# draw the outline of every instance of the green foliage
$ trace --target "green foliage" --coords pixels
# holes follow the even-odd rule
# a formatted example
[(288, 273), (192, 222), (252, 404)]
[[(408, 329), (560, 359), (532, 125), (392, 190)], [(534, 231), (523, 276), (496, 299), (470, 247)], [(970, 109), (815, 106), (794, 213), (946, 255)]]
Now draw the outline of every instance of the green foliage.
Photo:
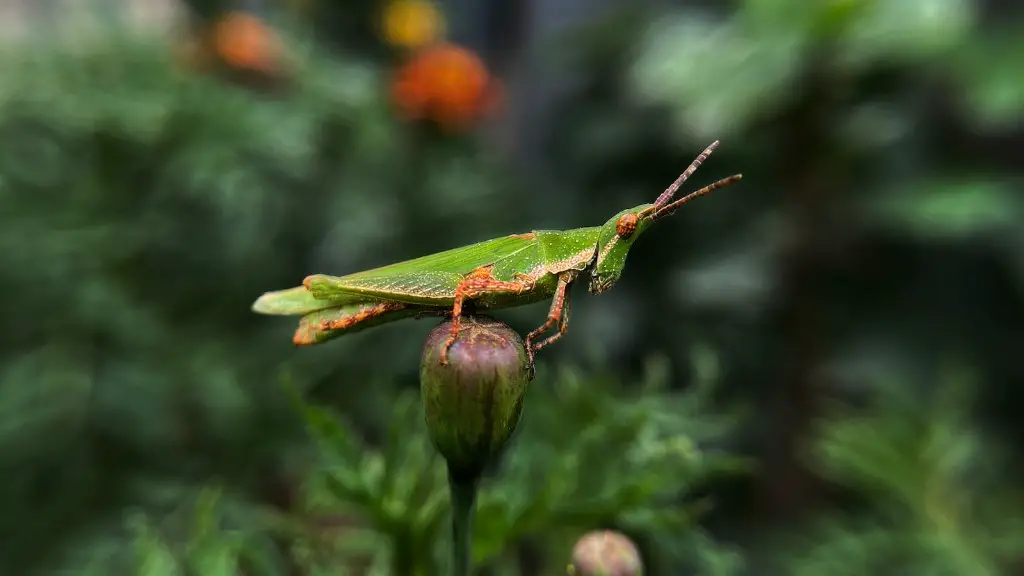
[[(447, 505), (412, 397), (395, 407), (398, 388), (411, 386), (426, 322), (384, 328), (297, 353), (286, 344), (291, 326), (249, 314), (252, 298), (315, 271), (351, 272), (512, 232), (599, 224), (620, 208), (649, 200), (709, 139), (722, 138), (721, 174), (742, 170), (745, 184), (680, 214), (635, 249), (622, 283), (599, 299), (580, 298), (570, 331), (550, 360), (571, 358), (596, 341), (615, 372), (628, 372), (649, 352), (663, 353), (679, 367), (694, 341), (711, 341), (728, 369), (722, 391), (757, 403), (740, 436), (776, 443), (756, 481), (799, 476), (785, 461), (791, 419), (823, 418), (810, 466), (853, 496), (822, 502), (820, 521), (783, 544), (772, 536), (794, 526), (764, 525), (758, 504), (714, 507), (707, 516), (755, 550), (771, 542), (780, 573), (999, 574), (1021, 553), (1020, 498), (1001, 459), (998, 419), (1017, 421), (1024, 249), (1018, 151), (1024, 96), (1021, 18), (1010, 11), (984, 16), (976, 4), (955, 0), (748, 1), (712, 11), (614, 13), (570, 40), (572, 51), (540, 47), (556, 81), (575, 74), (583, 81), (549, 100), (553, 114), (533, 122), (533, 91), (548, 79), (530, 77), (510, 97), (526, 167), (502, 168), (485, 138), (437, 135), (396, 121), (387, 103), (391, 62), (364, 60), (307, 44), (303, 29), (285, 38), (296, 55), (295, 88), (282, 94), (255, 93), (182, 68), (171, 42), (128, 35), (38, 35), (23, 44), (4, 43), (0, 62), (0, 310), (7, 328), (0, 338), (0, 465), (0, 574), (222, 574), (241, 564), (248, 574), (286, 574), (294, 557), (336, 575), (341, 562), (389, 567), (399, 557), (429, 565)], [(624, 526), (654, 560), (651, 573), (724, 575), (761, 571), (757, 554), (740, 555), (693, 525), (704, 504), (695, 485), (729, 460), (715, 450), (726, 429), (697, 406), (698, 394), (620, 386), (617, 378), (560, 368), (534, 385), (518, 439), (481, 503), (476, 554), (511, 575), (517, 550), (559, 574), (573, 539), (594, 524)], [(970, 386), (986, 419), (984, 433), (958, 410), (956, 396), (913, 395), (897, 367), (929, 365), (949, 351), (967, 358), (986, 375)], [(848, 384), (849, 374), (831, 369), (853, 353), (894, 385), (869, 406), (817, 414), (814, 403)], [(301, 429), (311, 424), (321, 447), (300, 506), (270, 504), (266, 488), (308, 448)], [(309, 12), (319, 28), (348, 30), (337, 43), (354, 48), (372, 33), (368, 4), (341, 3)], [(283, 368), (301, 383), (305, 421), (285, 403), (276, 375)], [(543, 305), (502, 315), (524, 331), (536, 326)], [(705, 482), (720, 505), (722, 482)]]
[[(544, 574), (562, 574), (574, 540), (594, 527), (615, 525), (645, 541), (673, 544), (667, 547), (653, 546), (646, 561), (656, 567), (688, 562), (711, 575), (735, 574), (738, 567), (736, 553), (710, 540), (694, 523), (707, 503), (693, 500), (689, 492), (709, 479), (746, 470), (746, 463), (713, 447), (738, 421), (710, 410), (714, 357), (700, 349), (705, 374), (695, 390), (684, 393), (666, 391), (664, 361), (651, 361), (640, 392), (626, 393), (616, 379), (564, 368), (556, 379), (537, 379), (526, 404), (520, 433), (479, 496), (473, 547), (474, 562), (511, 574), (520, 546), (531, 546)], [(290, 539), (295, 560), (311, 574), (441, 574), (447, 560), (449, 504), (445, 467), (426, 433), (420, 401), (412, 391), (399, 396), (388, 419), (388, 431), (379, 449), (365, 443), (358, 431), (332, 410), (306, 404), (297, 393), (293, 396), (304, 417), (320, 455), (303, 488), (302, 505), (291, 515), (263, 522)], [(226, 575), (255, 549), (240, 533), (216, 530), (215, 495), (208, 492), (200, 496), (187, 545), (175, 552), (145, 524), (138, 529), (139, 575), (175, 574), (186, 567), (200, 575)], [(270, 562), (264, 557), (254, 573), (272, 574)], [(628, 475), (615, 473), (625, 466), (633, 472)]]
[[(230, 574), (238, 571), (238, 554), (240, 546), (237, 538), (227, 535), (217, 534), (218, 538), (211, 538), (211, 530), (215, 521), (213, 505), (217, 502), (212, 493), (204, 493), (197, 504), (195, 512), (195, 525), (188, 544), (182, 554), (186, 560), (185, 565), (200, 574)], [(184, 567), (180, 565), (171, 549), (159, 538), (154, 529), (139, 518), (136, 522), (136, 544), (138, 551), (138, 573), (145, 575), (173, 575), (181, 573)]]
[(932, 397), (923, 401), (901, 387), (889, 386), (877, 391), (870, 406), (859, 409), (837, 407), (821, 424), (818, 439), (810, 452), (811, 463), (824, 477), (867, 498), (870, 505), (857, 514), (835, 515), (821, 519), (814, 531), (815, 536), (800, 545), (800, 556), (791, 560), (786, 572), (797, 576), (818, 574), (911, 573), (935, 575), (1004, 574), (1024, 550), (1024, 506), (1018, 487), (1010, 481), (993, 442), (968, 421), (972, 383), (960, 370), (950, 370), (943, 386)]
[[(593, 527), (616, 525), (642, 538), (689, 539), (698, 533), (694, 523), (703, 506), (686, 498), (690, 489), (716, 475), (743, 470), (743, 462), (700, 444), (718, 441), (736, 422), (707, 411), (708, 382), (692, 392), (674, 393), (665, 389), (665, 368), (655, 362), (650, 369), (640, 392), (624, 393), (616, 380), (564, 368), (556, 378), (538, 378), (531, 386), (518, 434), (494, 477), (485, 483), (479, 499), (474, 532), (474, 563), (510, 567), (517, 545), (541, 547), (545, 575), (561, 573), (574, 540)], [(402, 395), (389, 419), (389, 433), (380, 452), (362, 443), (357, 432), (330, 410), (306, 405), (306, 419), (325, 459), (322, 468), (309, 479), (305, 517), (309, 526), (323, 525), (323, 519), (351, 516), (340, 535), (326, 529), (307, 545), (311, 560), (326, 571), (341, 564), (342, 558), (361, 557), (383, 574), (433, 574), (445, 559), (448, 504), (445, 470), (424, 429), (421, 405), (412, 394)], [(703, 541), (687, 560), (696, 561), (698, 552), (709, 556), (717, 550), (710, 541)], [(672, 550), (650, 549), (654, 566), (681, 559), (658, 557)], [(351, 538), (352, 530), (369, 529), (375, 538)], [(357, 541), (367, 548), (352, 550)], [(628, 467), (630, 475), (617, 472)]]
[(1022, 215), (1024, 205), (1012, 190), (1013, 183), (978, 180), (955, 181), (946, 178), (939, 181), (923, 182), (916, 186), (908, 186), (876, 199), (872, 221), (928, 239), (935, 238), (956, 238), (982, 235), (994, 239), (1011, 238)]
[(964, 101), (974, 120), (982, 127), (988, 130), (999, 130), (1003, 127), (1020, 122), (1024, 111), (1024, 85), (1014, 73), (1024, 61), (1024, 57), (1020, 56), (1024, 47), (1024, 24), (1011, 20), (999, 29), (973, 39), (969, 46), (964, 46), (956, 61), (956, 72), (960, 84), (964, 89)]
[(683, 130), (691, 130), (702, 139), (730, 137), (783, 108), (795, 94), (791, 89), (805, 74), (822, 69), (835, 76), (849, 77), (879, 66), (915, 66), (936, 64), (971, 41), (975, 7), (971, 0), (929, 0), (902, 2), (871, 0), (839, 0), (809, 4), (795, 0), (746, 0), (726, 19), (693, 10), (680, 10), (651, 31), (633, 72), (637, 93), (650, 100), (669, 105)]

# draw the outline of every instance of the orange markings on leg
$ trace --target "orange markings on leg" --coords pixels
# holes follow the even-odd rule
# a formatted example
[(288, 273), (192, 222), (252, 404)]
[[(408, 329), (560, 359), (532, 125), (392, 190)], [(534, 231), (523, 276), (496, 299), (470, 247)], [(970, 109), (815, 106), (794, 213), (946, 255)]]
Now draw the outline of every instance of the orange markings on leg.
[(532, 346), (533, 354), (545, 347), (557, 341), (566, 334), (571, 310), (571, 299), (568, 292), (565, 297), (557, 332)]
[[(571, 284), (576, 274), (564, 273), (559, 278), (548, 316), (544, 324), (529, 333), (526, 338), (526, 348), (528, 356), (528, 364), (532, 380), (534, 369), (534, 363), (535, 353), (544, 347), (555, 342), (566, 333), (571, 306), (570, 291)], [(535, 344), (532, 342), (557, 324), (558, 332), (542, 341)]]
[(457, 339), (461, 325), (461, 318), (462, 310), (465, 300), (491, 293), (500, 292), (519, 294), (532, 290), (535, 284), (535, 280), (527, 274), (516, 274), (516, 279), (510, 282), (495, 279), (491, 274), (491, 266), (485, 266), (470, 272), (460, 283), (456, 289), (452, 311), (452, 322), (451, 333), (440, 353), (440, 364), (448, 364), (448, 351)]
[(382, 302), (364, 306), (356, 313), (343, 318), (326, 320), (322, 321), (320, 325), (321, 330), (326, 331), (340, 330), (349, 328), (369, 319), (391, 311), (403, 308), (405, 305), (401, 303), (391, 302)]
[(293, 344), (297, 346), (311, 345), (319, 341), (317, 337), (320, 333), (331, 331), (348, 329), (360, 323), (379, 316), (388, 312), (403, 309), (407, 304), (392, 302), (381, 302), (362, 306), (359, 310), (352, 314), (339, 318), (322, 320), (318, 323), (309, 324), (305, 322), (300, 322), (300, 326), (293, 336)]
[(317, 332), (303, 319), (299, 321), (299, 326), (293, 335), (293, 345), (298, 346), (306, 346), (315, 344), (318, 342), (317, 337)]

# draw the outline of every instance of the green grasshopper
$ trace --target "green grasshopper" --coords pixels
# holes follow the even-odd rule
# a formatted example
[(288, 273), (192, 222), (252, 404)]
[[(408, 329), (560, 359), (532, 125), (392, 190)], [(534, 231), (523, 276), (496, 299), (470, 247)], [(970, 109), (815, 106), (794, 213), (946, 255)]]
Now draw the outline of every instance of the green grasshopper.
[[(475, 311), (508, 308), (552, 299), (546, 322), (528, 334), (525, 341), (531, 378), (535, 353), (565, 335), (569, 321), (571, 289), (579, 274), (590, 273), (589, 291), (599, 295), (620, 279), (630, 247), (646, 228), (692, 199), (742, 179), (740, 174), (727, 177), (674, 201), (678, 189), (719, 146), (716, 140), (653, 202), (621, 211), (601, 226), (561, 231), (540, 230), (506, 236), (342, 277), (318, 274), (306, 277), (302, 286), (265, 293), (253, 304), (254, 311), (265, 315), (302, 315), (293, 339), (294, 345), (312, 345), (345, 334), (410, 317), (452, 314), (451, 333), (440, 353), (440, 364), (448, 364), (448, 351), (458, 338), (463, 308), (471, 305)], [(557, 326), (556, 332), (537, 342), (538, 338)]]

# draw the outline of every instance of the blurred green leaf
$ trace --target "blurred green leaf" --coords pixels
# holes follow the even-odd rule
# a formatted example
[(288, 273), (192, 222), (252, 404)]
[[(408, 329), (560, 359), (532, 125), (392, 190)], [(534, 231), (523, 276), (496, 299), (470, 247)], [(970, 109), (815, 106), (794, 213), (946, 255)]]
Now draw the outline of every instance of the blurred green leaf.
[(190, 552), (191, 564), (198, 574), (206, 576), (232, 576), (238, 573), (238, 562), (237, 551), (230, 541), (220, 541), (213, 543), (208, 543), (197, 547)]
[(856, 13), (842, 32), (840, 40), (842, 52), (839, 58), (846, 66), (865, 67), (871, 64), (907, 63), (914, 64), (947, 57), (966, 44), (975, 21), (976, 3), (972, 0), (909, 0), (898, 2), (879, 0), (858, 0), (863, 8)]
[(1012, 192), (1010, 183), (991, 180), (957, 180), (945, 179), (924, 182), (889, 193), (872, 203), (873, 214), (879, 217), (881, 221), (900, 230), (930, 238), (962, 237), (1001, 233), (1016, 227), (1024, 206), (1022, 197)]
[(633, 90), (639, 98), (664, 105), (674, 112), (679, 124), (678, 131), (693, 139), (707, 140), (727, 137), (738, 132), (754, 121), (768, 114), (786, 98), (788, 88), (799, 73), (808, 39), (806, 30), (794, 29), (764, 31), (746, 28), (739, 22), (723, 22), (696, 12), (687, 11), (662, 18), (650, 31), (632, 71)]
[(169, 549), (160, 541), (147, 525), (139, 523), (136, 528), (136, 549), (138, 557), (138, 576), (177, 576), (183, 573), (176, 559)]
[(1011, 25), (1008, 30), (997, 30), (979, 37), (964, 48), (954, 61), (954, 73), (960, 83), (958, 92), (964, 100), (972, 119), (988, 130), (999, 131), (1018, 125), (1024, 116), (1024, 81), (1021, 81), (1019, 72), (1024, 65), (1024, 27)]
[[(877, 388), (869, 406), (831, 410), (821, 422), (810, 461), (817, 471), (871, 499), (857, 514), (832, 515), (808, 526), (807, 541), (797, 544), (800, 554), (785, 560), (795, 574), (827, 573), (856, 574), (882, 569), (894, 569), (941, 575), (972, 574), (995, 575), (1001, 562), (1016, 553), (1005, 556), (987, 541), (987, 534), (1007, 529), (1003, 519), (1017, 515), (1001, 486), (1006, 478), (1000, 475), (980, 474), (991, 451), (969, 420), (971, 385), (963, 370), (952, 369), (935, 394), (924, 400), (904, 388), (890, 386)], [(1005, 508), (992, 517), (981, 510)]]

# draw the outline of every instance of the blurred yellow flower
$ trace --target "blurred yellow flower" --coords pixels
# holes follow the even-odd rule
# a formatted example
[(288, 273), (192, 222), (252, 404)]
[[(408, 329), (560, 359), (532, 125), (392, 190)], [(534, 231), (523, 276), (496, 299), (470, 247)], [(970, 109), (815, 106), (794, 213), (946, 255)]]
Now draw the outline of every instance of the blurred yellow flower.
[(393, 46), (407, 48), (418, 48), (431, 43), (444, 35), (445, 23), (442, 15), (431, 2), (424, 0), (393, 0), (387, 6), (383, 15), (383, 31), (386, 41)]

